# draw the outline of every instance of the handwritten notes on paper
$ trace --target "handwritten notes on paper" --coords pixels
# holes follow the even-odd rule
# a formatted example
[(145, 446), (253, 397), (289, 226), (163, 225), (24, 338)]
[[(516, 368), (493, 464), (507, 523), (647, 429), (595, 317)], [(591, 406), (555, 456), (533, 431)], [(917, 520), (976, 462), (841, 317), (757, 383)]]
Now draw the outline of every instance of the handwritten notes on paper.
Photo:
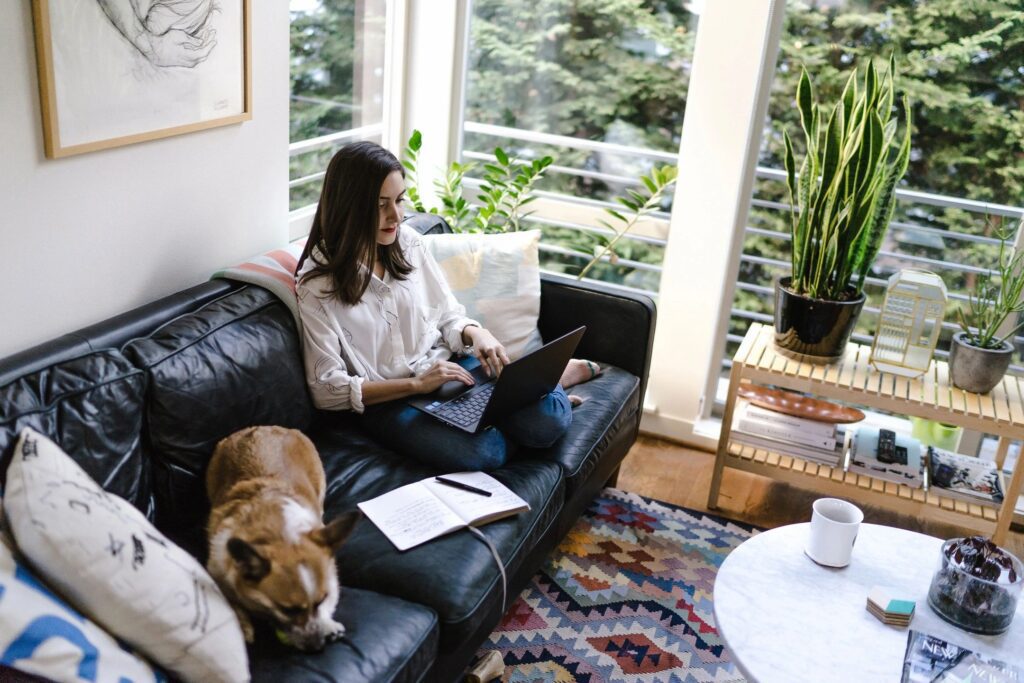
[(418, 482), (394, 490), (385, 495), (359, 504), (361, 510), (392, 542), (399, 550), (403, 551), (436, 537), (466, 526), (465, 522), (424, 486)]
[(490, 475), (478, 472), (448, 473), (444, 477), (492, 492), (489, 497), (439, 484), (430, 478), (404, 486), (359, 504), (359, 508), (388, 538), (401, 552), (437, 537), (471, 525), (479, 525), (531, 509), (525, 501)]

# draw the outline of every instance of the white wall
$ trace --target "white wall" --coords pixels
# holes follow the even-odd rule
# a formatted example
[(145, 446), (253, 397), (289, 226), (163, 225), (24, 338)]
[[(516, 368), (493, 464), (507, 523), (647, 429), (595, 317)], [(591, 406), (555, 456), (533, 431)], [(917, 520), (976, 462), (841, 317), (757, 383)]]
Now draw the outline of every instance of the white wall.
[(253, 119), (245, 123), (56, 160), (44, 157), (30, 2), (0, 2), (0, 137), (0, 353), (1, 357), (203, 281), (215, 270), (284, 243), (287, 239), (289, 3), (253, 1)]

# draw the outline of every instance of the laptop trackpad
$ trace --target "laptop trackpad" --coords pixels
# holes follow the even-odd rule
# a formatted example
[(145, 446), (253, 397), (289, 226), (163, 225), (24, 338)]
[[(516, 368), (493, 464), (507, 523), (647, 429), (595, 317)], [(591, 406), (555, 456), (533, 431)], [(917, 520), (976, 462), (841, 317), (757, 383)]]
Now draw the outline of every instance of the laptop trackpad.
[(470, 373), (476, 383), (475, 385), (467, 385), (458, 380), (453, 380), (446, 382), (429, 395), (434, 399), (441, 401), (448, 401), (476, 387), (488, 382), (490, 378), (485, 373), (481, 366), (477, 366)]

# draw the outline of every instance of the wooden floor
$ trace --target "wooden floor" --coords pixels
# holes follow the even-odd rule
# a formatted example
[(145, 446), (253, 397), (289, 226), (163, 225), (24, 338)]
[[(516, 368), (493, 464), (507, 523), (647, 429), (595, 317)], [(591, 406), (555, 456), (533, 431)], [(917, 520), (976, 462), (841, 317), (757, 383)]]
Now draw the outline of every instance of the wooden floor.
[[(707, 500), (714, 460), (713, 454), (688, 448), (668, 441), (641, 435), (623, 462), (618, 479), (617, 488), (695, 510), (707, 512)], [(803, 489), (745, 472), (725, 468), (718, 509), (711, 513), (764, 528), (809, 521), (812, 502), (821, 495), (809, 489)], [(865, 521), (903, 528), (942, 538), (978, 534), (978, 531), (921, 519), (875, 506), (861, 506), (865, 513)], [(1019, 557), (1024, 557), (1024, 534), (1011, 532), (1005, 547)]]

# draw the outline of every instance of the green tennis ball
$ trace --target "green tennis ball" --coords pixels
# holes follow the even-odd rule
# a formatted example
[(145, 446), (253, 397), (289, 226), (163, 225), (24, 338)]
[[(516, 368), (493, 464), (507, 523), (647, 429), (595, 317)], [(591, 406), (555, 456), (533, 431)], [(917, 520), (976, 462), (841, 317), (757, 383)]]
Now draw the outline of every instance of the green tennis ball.
[(275, 635), (280, 643), (286, 646), (292, 646), (287, 634), (283, 630), (279, 629), (275, 629)]

